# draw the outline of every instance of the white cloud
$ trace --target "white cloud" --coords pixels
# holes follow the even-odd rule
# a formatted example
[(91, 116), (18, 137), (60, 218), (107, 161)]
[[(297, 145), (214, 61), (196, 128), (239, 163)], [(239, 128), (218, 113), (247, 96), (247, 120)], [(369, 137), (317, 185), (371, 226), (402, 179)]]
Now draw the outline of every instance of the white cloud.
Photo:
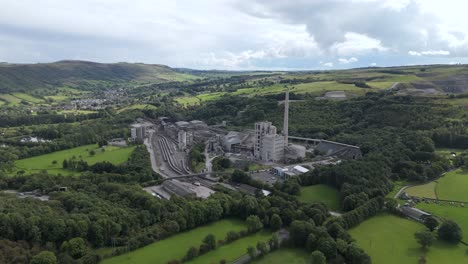
[(331, 62), (325, 62), (327, 63), (323, 63), (320, 65), (327, 67), (334, 67), (334, 64)]
[(350, 55), (363, 54), (371, 52), (384, 52), (389, 49), (383, 46), (380, 40), (374, 39), (369, 37), (365, 35), (360, 34), (351, 32), (345, 33), (345, 41), (333, 44), (330, 48), (330, 51), (335, 54), (342, 55)]
[(408, 52), (408, 55), (415, 56), (446, 56), (450, 55), (450, 51), (442, 50), (431, 50), (423, 51), (417, 52), (419, 51), (412, 51), (412, 50)]
[[(416, 51), (420, 50), (435, 51), (450, 51), (449, 55), (454, 57), (459, 56), (468, 57), (468, 23), (462, 10), (468, 9), (468, 2), (449, 0), (445, 3), (437, 0), (326, 0), (293, 1), (273, 0), (253, 0), (256, 4), (255, 8), (260, 16), (281, 21), (291, 24), (306, 25), (309, 32), (314, 38), (322, 50), (329, 51), (331, 56), (347, 56), (386, 52), (390, 55), (407, 55), (402, 53), (409, 50)], [(426, 56), (444, 55), (427, 53)], [(250, 14), (256, 16), (255, 11)]]
[(348, 59), (344, 58), (339, 58), (338, 61), (340, 64), (348, 64), (358, 62), (358, 59), (356, 57), (352, 57)]
[(378, 66), (377, 65), (377, 63), (373, 62), (368, 65), (372, 67)]
[(306, 31), (305, 27), (301, 27), (282, 32), (278, 31), (273, 34), (264, 34), (259, 37), (259, 49), (251, 50), (252, 49), (235, 52), (211, 52), (203, 54), (200, 59), (196, 60), (196, 65), (200, 67), (219, 67), (229, 69), (253, 68), (252, 63), (256, 60), (269, 60), (295, 58), (311, 58), (322, 54), (315, 41)]

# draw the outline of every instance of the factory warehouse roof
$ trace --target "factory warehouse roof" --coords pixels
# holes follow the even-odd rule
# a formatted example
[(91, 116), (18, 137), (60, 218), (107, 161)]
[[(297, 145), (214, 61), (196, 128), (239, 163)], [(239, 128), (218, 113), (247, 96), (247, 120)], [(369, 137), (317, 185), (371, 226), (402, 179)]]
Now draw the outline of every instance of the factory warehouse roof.
[(177, 121), (179, 122), (175, 122), (176, 126), (181, 127), (185, 127), (190, 125), (190, 123), (185, 121)]
[(293, 169), (301, 173), (305, 173), (309, 171), (308, 169), (298, 165), (297, 167), (296, 165)]

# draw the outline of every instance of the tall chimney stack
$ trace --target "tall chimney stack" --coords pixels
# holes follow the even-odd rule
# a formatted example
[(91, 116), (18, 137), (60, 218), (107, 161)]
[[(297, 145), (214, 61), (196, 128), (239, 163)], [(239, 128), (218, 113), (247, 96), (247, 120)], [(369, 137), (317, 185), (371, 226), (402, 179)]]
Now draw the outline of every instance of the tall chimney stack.
[(289, 87), (287, 87), (285, 95), (285, 99), (284, 103), (285, 107), (284, 112), (284, 119), (283, 128), (284, 142), (285, 146), (288, 146), (288, 132), (289, 106)]

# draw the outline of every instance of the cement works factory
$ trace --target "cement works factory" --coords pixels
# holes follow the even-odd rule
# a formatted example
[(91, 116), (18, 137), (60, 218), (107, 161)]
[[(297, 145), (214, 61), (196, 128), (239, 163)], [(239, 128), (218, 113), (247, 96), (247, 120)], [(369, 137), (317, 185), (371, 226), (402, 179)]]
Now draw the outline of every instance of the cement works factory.
[[(212, 161), (217, 157), (223, 157), (228, 158), (233, 166), (242, 170), (254, 164), (261, 168), (248, 173), (254, 179), (271, 185), (278, 181), (282, 181), (314, 169), (315, 166), (340, 163), (342, 159), (358, 159), (362, 155), (359, 147), (326, 140), (289, 136), (288, 132), (289, 118), (289, 91), (285, 91), (283, 132), (278, 133), (277, 129), (271, 122), (265, 121), (255, 123), (254, 128), (241, 131), (228, 131), (225, 124), (210, 126), (203, 122), (198, 120), (174, 122), (166, 117), (161, 117), (154, 121), (138, 120), (131, 128), (131, 136), (130, 140), (144, 143), (149, 151), (153, 170), (164, 178), (162, 184), (148, 187), (144, 190), (159, 198), (168, 199), (173, 195), (206, 198), (214, 192), (213, 186), (220, 185), (230, 189), (250, 194), (254, 194), (261, 190), (265, 196), (270, 193), (245, 184), (233, 183), (218, 181), (223, 174), (212, 170)], [(205, 147), (203, 153), (205, 160), (204, 168), (200, 171), (196, 171), (191, 167), (190, 152), (196, 145)]]

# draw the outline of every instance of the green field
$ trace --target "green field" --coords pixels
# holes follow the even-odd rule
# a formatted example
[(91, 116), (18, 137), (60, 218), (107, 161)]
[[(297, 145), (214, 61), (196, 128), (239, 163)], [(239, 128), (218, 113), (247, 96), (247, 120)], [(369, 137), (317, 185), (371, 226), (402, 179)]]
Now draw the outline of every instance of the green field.
[[(226, 235), (229, 231), (238, 231), (246, 229), (245, 223), (238, 220), (223, 220), (182, 233), (173, 236), (158, 242), (153, 243), (147, 246), (128, 253), (126, 254), (103, 260), (101, 264), (132, 264), (136, 263), (141, 264), (165, 264), (170, 260), (183, 258), (188, 250), (192, 246), (199, 246), (204, 237), (210, 233), (216, 236), (217, 239), (224, 239)], [(247, 245), (242, 252), (242, 253), (246, 252)]]
[(33, 103), (43, 103), (44, 101), (42, 99), (34, 97), (30, 95), (23, 93), (13, 93), (12, 95), (22, 100), (27, 101)]
[(456, 106), (468, 106), (468, 98), (443, 98), (445, 99), (441, 99), (441, 102), (449, 104)]
[(260, 259), (250, 262), (253, 264), (286, 264), (284, 263), (293, 264), (309, 264), (309, 254), (305, 250), (294, 248), (283, 248), (268, 254)]
[(321, 202), (325, 203), (330, 210), (336, 211), (341, 209), (340, 199), (340, 195), (338, 191), (334, 188), (327, 185), (321, 184), (317, 184), (319, 185), (314, 185), (301, 188), (301, 193), (298, 199), (303, 202)]
[[(194, 96), (187, 96), (175, 98), (178, 103), (185, 106), (195, 105), (205, 101), (215, 100), (226, 94), (249, 96), (259, 96), (282, 93), (284, 92), (284, 85), (280, 84), (276, 84), (264, 87), (242, 88), (230, 93), (226, 92), (217, 92), (205, 93)], [(353, 84), (345, 84), (334, 81), (321, 81), (323, 82), (300, 83), (291, 87), (290, 91), (296, 93), (311, 93), (316, 95), (320, 95), (328, 91), (345, 91), (345, 92), (357, 95), (363, 95), (367, 92), (374, 89), (365, 89), (357, 87)], [(375, 86), (375, 89), (381, 89), (383, 88)]]
[(9, 105), (18, 105), (21, 101), (22, 100), (10, 94), (0, 94), (0, 100), (4, 101)]
[(351, 235), (357, 242), (371, 257), (373, 263), (384, 264), (411, 264), (418, 263), (419, 257), (426, 254), (427, 263), (468, 263), (468, 254), (466, 254), (467, 247), (461, 244), (453, 245), (438, 241), (426, 252), (424, 252), (414, 238), (414, 233), (425, 228), (422, 224), (392, 215), (384, 214), (373, 217), (365, 221), (356, 227), (353, 228), (349, 231)]
[[(64, 159), (68, 159), (74, 156), (78, 159), (82, 158), (86, 162), (91, 165), (98, 162), (107, 161), (115, 164), (119, 164), (127, 161), (135, 147), (130, 147), (122, 148), (111, 146), (107, 146), (104, 153), (96, 144), (92, 144), (56, 152), (20, 160), (15, 162), (17, 171), (23, 170), (28, 174), (46, 169), (50, 174), (56, 174), (60, 173), (64, 175), (70, 175), (72, 172), (62, 168), (62, 163)], [(94, 156), (90, 156), (89, 151), (94, 150), (96, 154)], [(55, 159), (58, 164), (51, 164)]]
[(200, 103), (200, 99), (196, 97), (179, 97), (174, 99), (180, 104), (184, 106), (196, 105)]
[(460, 201), (468, 201), (468, 194), (467, 190), (468, 184), (468, 170), (457, 169), (448, 173), (442, 177), (438, 179), (438, 183), (436, 187), (436, 191), (439, 199), (451, 200)]
[(466, 186), (468, 186), (468, 171), (459, 169), (449, 172), (435, 181), (429, 183), (408, 188), (405, 190), (409, 195), (414, 196), (431, 198), (435, 198), (447, 200), (462, 201), (468, 202), (468, 192), (466, 192)]
[(176, 102), (184, 106), (196, 105), (202, 103), (200, 102), (215, 100), (227, 93), (221, 92), (213, 92), (211, 93), (206, 93), (200, 94), (196, 96), (191, 96), (179, 97), (175, 98)]
[(192, 264), (217, 264), (223, 259), (230, 263), (243, 255), (247, 254), (247, 247), (252, 246), (256, 246), (257, 242), (261, 241), (266, 242), (270, 239), (272, 235), (271, 232), (264, 231), (242, 238), (231, 243), (220, 247), (215, 250), (203, 255), (196, 258), (191, 261), (186, 262)]
[(436, 199), (435, 189), (437, 184), (438, 183), (434, 181), (426, 184), (410, 187), (405, 190), (405, 192), (409, 194), (410, 196), (414, 196), (430, 198)]
[[(353, 84), (344, 84), (333, 81), (328, 81), (324, 82), (316, 82), (296, 84), (290, 88), (290, 92), (301, 93), (311, 93), (319, 95), (328, 91), (344, 91), (359, 94), (365, 93), (367, 89), (364, 89), (357, 87)], [(273, 85), (262, 88), (247, 88), (239, 89), (231, 94), (238, 95), (245, 95), (252, 96), (261, 95), (276, 94), (281, 93), (285, 91), (284, 85), (278, 84)]]
[(147, 104), (134, 104), (130, 106), (128, 106), (118, 110), (117, 112), (119, 113), (130, 110), (136, 110), (151, 109), (155, 109), (157, 108), (153, 105)]
[(468, 241), (468, 207), (462, 207), (459, 205), (451, 205), (447, 202), (443, 202), (438, 204), (428, 203), (430, 204), (422, 203), (418, 203), (417, 207), (425, 211), (429, 212), (442, 219), (449, 219), (455, 221), (461, 228), (463, 232), (463, 240)]
[(49, 91), (46, 91), (48, 90), (42, 91), (47, 94), (44, 98), (49, 100), (56, 101), (64, 101), (69, 99), (78, 97), (82, 95), (90, 93), (89, 91), (85, 91), (72, 88), (68, 87), (60, 87), (56, 89), (58, 90), (52, 94), (51, 95)]
[(373, 82), (367, 82), (366, 84), (372, 87), (372, 88), (379, 89), (387, 89), (391, 87), (396, 82), (388, 81), (377, 81)]
[(77, 110), (65, 110), (59, 111), (56, 113), (61, 114), (70, 114), (79, 115), (90, 114), (97, 113), (97, 111), (93, 110), (81, 110), (75, 109)]

